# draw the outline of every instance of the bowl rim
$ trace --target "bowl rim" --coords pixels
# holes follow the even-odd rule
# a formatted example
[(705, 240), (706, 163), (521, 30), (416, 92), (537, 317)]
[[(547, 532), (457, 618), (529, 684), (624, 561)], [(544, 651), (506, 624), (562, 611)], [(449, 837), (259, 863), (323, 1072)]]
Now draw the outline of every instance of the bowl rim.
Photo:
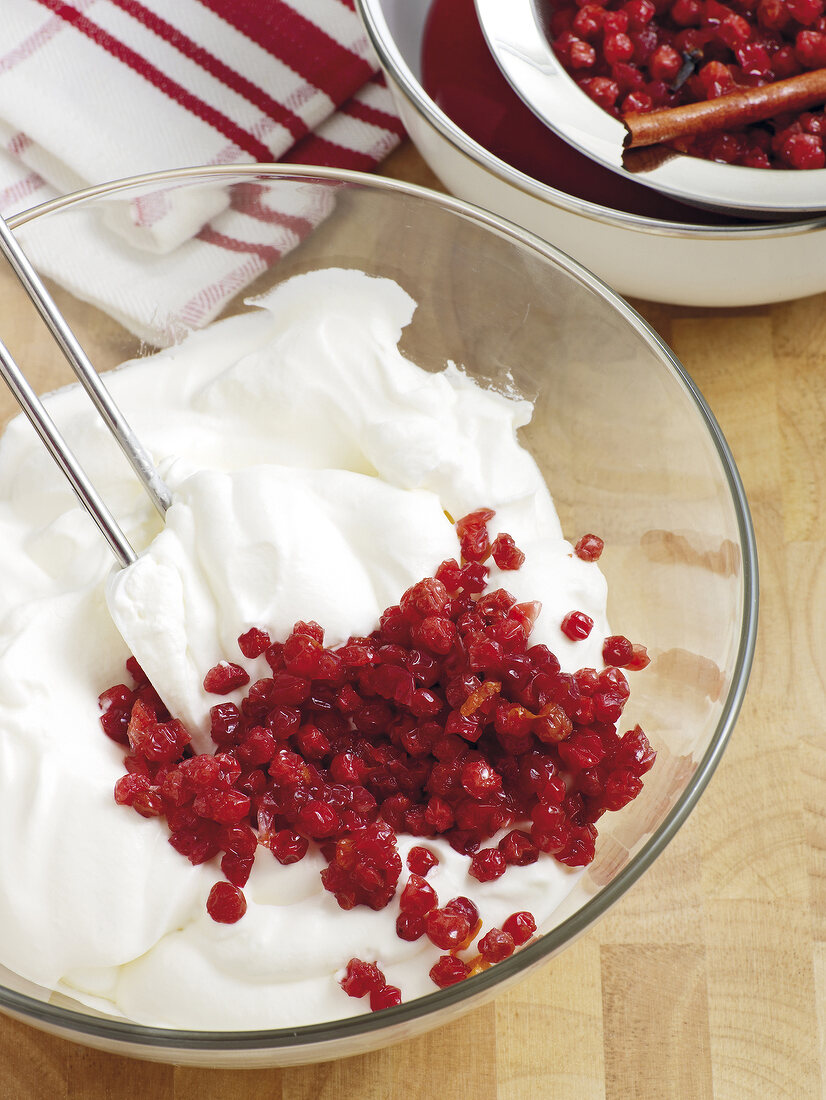
[(504, 183), (533, 198), (571, 213), (621, 228), (659, 235), (704, 239), (742, 240), (794, 236), (826, 229), (826, 216), (786, 221), (756, 221), (735, 226), (691, 224), (651, 218), (607, 207), (569, 194), (537, 180), (497, 157), (469, 136), (441, 110), (427, 94), (396, 44), (385, 19), (381, 0), (355, 0), (355, 5), (379, 60), (388, 77), (402, 92), (409, 106), (460, 154), (470, 159)]
[(719, 763), (742, 706), (754, 654), (758, 605), (758, 569), (755, 537), (746, 496), (734, 459), (717, 421), (697, 387), (668, 346), (633, 307), (595, 275), (544, 239), (502, 218), (456, 198), (387, 177), (312, 166), (251, 164), (184, 168), (129, 177), (50, 200), (8, 219), (13, 230), (53, 213), (87, 205), (101, 198), (122, 198), (149, 186), (195, 182), (285, 179), (313, 180), (405, 195), (438, 206), (486, 228), (559, 267), (614, 308), (684, 387), (708, 430), (731, 495), (743, 557), (742, 618), (732, 682), (713, 737), (689, 782), (659, 827), (609, 884), (587, 902), (581, 909), (511, 957), (464, 982), (375, 1013), (291, 1028), (227, 1031), (157, 1028), (108, 1017), (95, 1017), (79, 1011), (41, 1001), (0, 985), (0, 1009), (36, 1025), (125, 1046), (199, 1052), (265, 1051), (328, 1044), (399, 1028), (441, 1009), (473, 1000), (552, 956), (596, 922), (652, 864), (676, 834), (693, 809)]

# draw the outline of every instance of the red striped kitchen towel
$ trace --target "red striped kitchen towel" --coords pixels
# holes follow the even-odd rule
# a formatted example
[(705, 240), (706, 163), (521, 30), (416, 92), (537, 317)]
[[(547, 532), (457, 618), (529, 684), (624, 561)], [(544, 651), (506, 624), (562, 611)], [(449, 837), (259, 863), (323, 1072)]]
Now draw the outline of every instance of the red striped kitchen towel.
[[(2, 0), (0, 15), (0, 211), (6, 216), (56, 195), (129, 175), (186, 166), (278, 161), (370, 170), (399, 143), (403, 131), (351, 0), (58, 0)], [(258, 188), (205, 191), (200, 207), (181, 210), (168, 191), (110, 210), (99, 230), (99, 270), (90, 283), (88, 253), (82, 266), (71, 260), (73, 231), (67, 221), (53, 244), (56, 255), (34, 257), (48, 273), (79, 296), (97, 303), (152, 342), (169, 342), (176, 323), (203, 324), (219, 311), (223, 303), (299, 240), (330, 208), (312, 188), (273, 199)], [(153, 300), (158, 281), (171, 290), (170, 316), (159, 320)], [(142, 297), (134, 283), (146, 279)]]

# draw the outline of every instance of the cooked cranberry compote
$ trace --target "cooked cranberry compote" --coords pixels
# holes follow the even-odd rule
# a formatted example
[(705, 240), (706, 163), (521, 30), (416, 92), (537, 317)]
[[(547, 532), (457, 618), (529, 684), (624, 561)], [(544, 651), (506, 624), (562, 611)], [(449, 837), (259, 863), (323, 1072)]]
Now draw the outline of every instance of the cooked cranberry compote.
[[(363, 905), (379, 911), (397, 898), (396, 934), (405, 941), (425, 938), (446, 954), (430, 970), (436, 985), (448, 985), (505, 958), (536, 930), (531, 913), (513, 914), (502, 929), (483, 929), (475, 903), (467, 897), (441, 898), (425, 876), (438, 861), (424, 844), (411, 847), (404, 887), (397, 837), (443, 838), (467, 859), (470, 878), (486, 884), (547, 854), (569, 867), (583, 866), (593, 859), (599, 817), (632, 801), (655, 755), (639, 726), (621, 734), (616, 730), (630, 689), (620, 666), (637, 669), (647, 665), (646, 648), (616, 634), (604, 643), (605, 668), (564, 673), (550, 648), (529, 640), (540, 604), (519, 602), (503, 588), (485, 592), (491, 558), (504, 570), (519, 569), (525, 557), (509, 535), (488, 536), (492, 510), (482, 508), (456, 522), (463, 558), (444, 562), (384, 612), (375, 632), (330, 649), (317, 622), (298, 622), (283, 643), (256, 626), (238, 638), (241, 656), (265, 657), (271, 674), (252, 683), (240, 705), (224, 699), (210, 708), (215, 753), (193, 755), (187, 729), (167, 711), (133, 658), (127, 664), (136, 686), (116, 685), (100, 695), (103, 730), (127, 749), (125, 774), (115, 785), (115, 799), (146, 817), (165, 817), (173, 847), (195, 865), (219, 858), (223, 879), (214, 886), (206, 907), (215, 920), (235, 924), (247, 911), (243, 890), (261, 846), (284, 866), (302, 860), (312, 844), (327, 861), (320, 878), (343, 910)], [(402, 996), (370, 961), (352, 960), (341, 986), (354, 997), (369, 994), (373, 1011), (393, 1006)], [(205, 673), (204, 688), (219, 695), (247, 682), (245, 670), (225, 658)], [(566, 617), (559, 630), (575, 641), (590, 634), (592, 620), (577, 610)]]
[[(548, 0), (551, 43), (563, 66), (580, 87), (605, 110), (616, 116), (708, 100), (740, 89), (756, 87), (826, 66), (826, 17), (822, 0), (666, 0)], [(826, 132), (826, 115), (822, 109), (786, 114), (733, 131), (716, 131), (669, 143), (683, 152), (724, 163), (761, 168), (819, 169), (826, 165), (823, 137)]]

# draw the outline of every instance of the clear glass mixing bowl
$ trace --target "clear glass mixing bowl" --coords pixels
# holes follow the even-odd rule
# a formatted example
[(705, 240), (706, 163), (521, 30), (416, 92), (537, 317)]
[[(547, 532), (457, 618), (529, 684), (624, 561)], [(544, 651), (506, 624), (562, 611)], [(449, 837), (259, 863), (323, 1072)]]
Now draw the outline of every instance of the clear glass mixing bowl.
[[(742, 702), (751, 662), (757, 616), (757, 572), (753, 534), (740, 479), (714, 416), (674, 356), (631, 307), (573, 261), (538, 238), (461, 202), (388, 180), (322, 169), (188, 169), (129, 180), (67, 197), (15, 218), (14, 228), (41, 273), (59, 282), (58, 300), (100, 370), (180, 338), (192, 327), (247, 308), (244, 299), (298, 272), (334, 265), (396, 279), (420, 305), (401, 343), (404, 352), (426, 369), (439, 370), (451, 359), (487, 385), (515, 389), (535, 402), (535, 416), (523, 439), (543, 469), (568, 537), (597, 531), (607, 542), (601, 565), (609, 583), (609, 617), (650, 648), (651, 665), (636, 677), (622, 728), (640, 722), (660, 755), (640, 797), (625, 810), (602, 818), (596, 859), (551, 928), (511, 958), (460, 984), (379, 1013), (292, 1029), (221, 1033), (148, 1028), (96, 1014), (7, 975), (0, 991), (1, 1010), (53, 1033), (113, 1052), (182, 1064), (241, 1066), (289, 1065), (358, 1054), (447, 1023), (542, 966), (604, 914), (660, 854), (686, 819), (718, 763)], [(42, 391), (67, 381), (66, 369), (16, 284), (8, 293), (1, 311), (26, 338), (17, 355)]]

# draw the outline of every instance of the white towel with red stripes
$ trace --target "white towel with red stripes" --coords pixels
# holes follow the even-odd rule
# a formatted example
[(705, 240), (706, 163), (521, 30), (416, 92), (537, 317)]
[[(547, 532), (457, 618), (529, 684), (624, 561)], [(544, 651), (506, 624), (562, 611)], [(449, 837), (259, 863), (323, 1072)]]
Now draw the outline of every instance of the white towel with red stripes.
[[(280, 161), (371, 171), (398, 143), (403, 131), (351, 0), (0, 0), (0, 210), (5, 216), (68, 191), (130, 175), (188, 166)], [(50, 254), (32, 256), (39, 266), (78, 296), (99, 305), (151, 343), (169, 343), (182, 325), (204, 325), (231, 297), (296, 244), (330, 210), (319, 189), (295, 187), (275, 196), (251, 184), (205, 190), (198, 205), (175, 203), (174, 191), (161, 191), (132, 202), (113, 205), (101, 224), (80, 213), (56, 229)], [(81, 235), (93, 234), (94, 252), (76, 250)], [(156, 308), (160, 290), (167, 306), (160, 317)]]

